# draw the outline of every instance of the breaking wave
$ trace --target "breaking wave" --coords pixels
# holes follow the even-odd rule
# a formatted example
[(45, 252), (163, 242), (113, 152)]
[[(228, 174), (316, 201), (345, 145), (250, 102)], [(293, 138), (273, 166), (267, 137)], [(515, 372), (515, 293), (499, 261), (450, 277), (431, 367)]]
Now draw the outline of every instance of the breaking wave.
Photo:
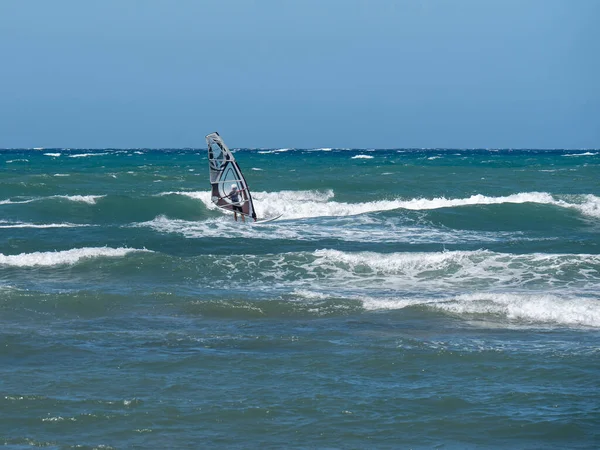
[(89, 248), (79, 248), (61, 251), (47, 252), (22, 253), (17, 255), (8, 255), (0, 254), (0, 266), (25, 267), (34, 267), (66, 265), (72, 265), (77, 263), (83, 259), (103, 257), (123, 257), (129, 253), (138, 252), (148, 252), (149, 250), (142, 249), (122, 248), (95, 247)]
[(34, 223), (18, 222), (12, 222), (0, 220), (0, 228), (35, 228), (39, 229), (50, 228), (67, 228), (86, 227), (91, 225), (85, 224), (61, 223), (36, 224)]
[[(567, 195), (557, 196), (543, 192), (516, 193), (512, 195), (496, 197), (479, 194), (464, 198), (450, 199), (443, 197), (428, 199), (424, 198), (385, 200), (357, 203), (351, 203), (331, 201), (334, 196), (333, 191), (295, 191), (261, 192), (254, 193), (255, 199), (255, 207), (260, 217), (269, 217), (282, 214), (285, 219), (294, 219), (333, 216), (346, 216), (399, 209), (403, 209), (419, 211), (455, 207), (482, 205), (536, 203), (574, 209), (587, 216), (600, 218), (600, 197), (591, 194), (579, 195)], [(211, 201), (209, 192), (174, 192), (177, 194), (184, 195), (201, 200), (208, 209), (217, 209)]]
[(44, 201), (50, 199), (63, 199), (68, 200), (74, 202), (80, 202), (90, 204), (96, 204), (98, 199), (106, 197), (106, 195), (53, 195), (55, 196), (43, 197), (39, 197), (20, 200), (12, 200), (10, 199), (0, 200), (0, 205), (7, 204), (22, 204), (34, 202)]

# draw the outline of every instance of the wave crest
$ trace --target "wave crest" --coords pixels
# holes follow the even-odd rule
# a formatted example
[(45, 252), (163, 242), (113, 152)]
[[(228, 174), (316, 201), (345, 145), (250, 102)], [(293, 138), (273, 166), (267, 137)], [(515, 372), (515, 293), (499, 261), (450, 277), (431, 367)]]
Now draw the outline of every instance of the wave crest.
[(16, 267), (33, 267), (65, 265), (72, 265), (78, 263), (81, 259), (100, 257), (123, 257), (128, 254), (134, 252), (151, 252), (144, 249), (120, 248), (97, 247), (87, 247), (60, 251), (46, 252), (23, 253), (16, 255), (8, 255), (0, 254), (0, 265)]

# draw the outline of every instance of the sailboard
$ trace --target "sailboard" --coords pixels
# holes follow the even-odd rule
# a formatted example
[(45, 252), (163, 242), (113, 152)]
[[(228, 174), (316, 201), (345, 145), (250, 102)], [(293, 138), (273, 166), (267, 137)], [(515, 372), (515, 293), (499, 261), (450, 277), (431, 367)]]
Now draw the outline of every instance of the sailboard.
[(261, 224), (271, 222), (276, 220), (280, 218), (284, 214), (279, 214), (279, 215), (267, 218), (257, 220), (255, 223), (256, 224)]
[(251, 194), (247, 183), (238, 164), (233, 155), (217, 132), (206, 135), (206, 140), (208, 147), (208, 155), (210, 182), (212, 191), (211, 194), (211, 199), (214, 204), (220, 208), (250, 217), (257, 223), (257, 218)]

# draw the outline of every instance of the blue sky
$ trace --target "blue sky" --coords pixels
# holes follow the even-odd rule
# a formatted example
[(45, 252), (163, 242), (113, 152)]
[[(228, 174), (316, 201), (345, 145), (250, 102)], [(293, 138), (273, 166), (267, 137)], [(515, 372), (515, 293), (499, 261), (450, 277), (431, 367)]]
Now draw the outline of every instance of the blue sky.
[(214, 0), (139, 0), (68, 1), (1, 0), (0, 9), (0, 148), (29, 147), (101, 148), (106, 147), (204, 147), (204, 134), (218, 130), (231, 147), (311, 147), (600, 148), (600, 0), (368, 0)]

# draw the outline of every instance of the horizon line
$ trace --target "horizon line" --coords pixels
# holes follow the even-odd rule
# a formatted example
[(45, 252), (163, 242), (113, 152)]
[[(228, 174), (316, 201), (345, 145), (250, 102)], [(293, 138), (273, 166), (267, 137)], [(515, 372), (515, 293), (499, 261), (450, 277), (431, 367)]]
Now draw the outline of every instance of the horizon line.
[[(411, 150), (415, 151), (433, 150), (437, 151), (444, 150), (460, 150), (464, 151), (469, 150), (506, 151), (522, 151), (526, 150), (537, 151), (600, 151), (600, 147), (584, 147), (562, 148), (558, 147), (546, 148), (516, 147), (230, 147), (231, 150), (321, 150), (325, 151), (332, 150), (343, 150), (347, 151), (356, 150), (374, 151), (381, 150), (385, 151), (400, 150)], [(65, 151), (82, 150), (147, 150), (151, 151), (162, 150), (206, 150), (206, 146), (198, 147), (112, 147), (107, 147), (0, 147), (0, 151), (23, 150), (33, 150), (37, 151), (54, 150), (61, 150)]]

